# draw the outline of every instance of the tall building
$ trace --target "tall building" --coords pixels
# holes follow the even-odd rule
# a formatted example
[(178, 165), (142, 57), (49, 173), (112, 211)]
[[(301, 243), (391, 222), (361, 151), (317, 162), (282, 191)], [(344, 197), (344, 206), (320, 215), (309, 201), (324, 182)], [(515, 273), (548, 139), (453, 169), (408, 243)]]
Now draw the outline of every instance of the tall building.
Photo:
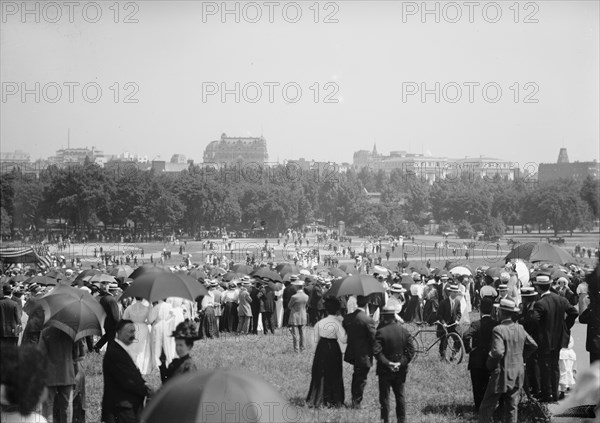
[(538, 181), (542, 182), (551, 180), (564, 179), (583, 180), (590, 176), (594, 179), (598, 180), (600, 177), (600, 164), (597, 159), (586, 162), (580, 162), (576, 161), (571, 163), (569, 160), (566, 148), (561, 148), (557, 162), (558, 163), (540, 163), (538, 169)]
[(97, 163), (102, 165), (106, 161), (103, 152), (93, 147), (90, 149), (86, 147), (84, 148), (64, 148), (56, 151), (56, 155), (49, 158), (49, 164), (53, 164), (59, 166), (63, 165), (67, 166), (73, 164), (83, 164), (87, 157), (91, 163)]
[(224, 132), (220, 139), (209, 143), (205, 149), (203, 159), (204, 163), (214, 163), (219, 166), (226, 165), (234, 165), (238, 163), (250, 162), (257, 163), (262, 165), (268, 162), (268, 157), (266, 140), (262, 137), (228, 137)]

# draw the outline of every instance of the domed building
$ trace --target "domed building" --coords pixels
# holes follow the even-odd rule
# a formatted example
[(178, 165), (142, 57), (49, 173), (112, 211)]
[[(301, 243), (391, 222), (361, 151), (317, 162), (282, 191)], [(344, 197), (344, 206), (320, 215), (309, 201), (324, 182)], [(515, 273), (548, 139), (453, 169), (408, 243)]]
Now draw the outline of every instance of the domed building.
[(224, 132), (220, 139), (210, 142), (205, 149), (203, 159), (204, 163), (214, 163), (220, 167), (224, 165), (228, 166), (238, 163), (247, 163), (249, 162), (258, 163), (262, 165), (268, 161), (268, 157), (266, 141), (263, 137), (228, 137)]

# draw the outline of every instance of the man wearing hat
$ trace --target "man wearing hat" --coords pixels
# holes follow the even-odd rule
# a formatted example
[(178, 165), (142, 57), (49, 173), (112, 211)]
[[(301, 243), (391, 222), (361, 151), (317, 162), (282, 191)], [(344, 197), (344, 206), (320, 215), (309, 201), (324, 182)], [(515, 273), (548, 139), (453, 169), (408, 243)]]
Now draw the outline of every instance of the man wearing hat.
[(345, 361), (353, 365), (354, 369), (351, 386), (352, 404), (352, 408), (360, 408), (367, 379), (368, 373), (372, 365), (373, 349), (376, 331), (376, 325), (373, 319), (368, 316), (366, 309), (368, 302), (368, 296), (358, 295), (356, 299), (357, 308), (354, 312), (347, 315), (343, 321), (343, 326), (347, 333), (348, 341), (344, 357)]
[[(535, 340), (538, 345), (540, 344), (538, 323), (533, 318), (534, 305), (537, 297), (537, 292), (534, 287), (524, 287), (520, 289), (522, 302), (520, 306), (521, 311), (518, 321), (524, 328), (529, 335)], [(526, 361), (526, 371), (524, 389), (532, 395), (539, 396), (540, 392), (540, 373), (538, 359), (538, 352), (536, 349), (529, 357)]]
[(299, 280), (299, 275), (290, 275), (290, 279), (285, 288), (282, 295), (283, 303), (283, 320), (282, 325), (287, 328), (290, 312), (288, 306), (291, 298), (297, 291), (296, 287), (293, 283)]
[[(291, 284), (296, 287), (297, 291), (290, 299), (288, 306), (290, 312), (288, 324), (292, 336), (294, 352), (304, 351), (304, 339), (303, 328), (307, 323), (307, 317), (306, 308), (309, 298), (303, 289), (304, 281), (300, 280), (296, 280)], [(297, 339), (296, 330), (297, 328), (299, 340)]]
[(116, 334), (116, 329), (117, 323), (120, 319), (119, 307), (116, 298), (111, 293), (107, 291), (107, 285), (103, 283), (99, 289), (100, 294), (100, 298), (99, 302), (106, 314), (104, 322), (104, 334), (93, 348), (95, 352), (99, 353), (100, 349), (108, 342), (112, 342), (115, 338)]
[(251, 305), (253, 301), (248, 290), (251, 285), (249, 277), (243, 277), (241, 283), (240, 291), (238, 298), (238, 306), (237, 311), (238, 315), (238, 319), (237, 334), (248, 334), (249, 329), (250, 321), (252, 317), (252, 310)]
[[(460, 302), (457, 297), (460, 291), (457, 285), (452, 284), (447, 287), (447, 290), (449, 297), (441, 301), (438, 312), (438, 320), (445, 326), (446, 332), (450, 333), (454, 332), (460, 336), (458, 323), (461, 317), (461, 311)], [(437, 331), (437, 336), (441, 337), (439, 350), (441, 359), (445, 360), (445, 353), (447, 346), (447, 337), (443, 336), (445, 335), (444, 329), (438, 326)], [(455, 349), (459, 348), (459, 344), (455, 344)]]
[(568, 346), (570, 335), (570, 330), (578, 316), (577, 309), (569, 303), (567, 299), (550, 291), (550, 277), (544, 274), (536, 276), (535, 286), (540, 296), (539, 300), (534, 304), (533, 319), (539, 326), (539, 342), (538, 356), (541, 378), (541, 396), (540, 401), (545, 402), (558, 401), (558, 386), (560, 374), (559, 367), (559, 358), (560, 350)]
[(510, 299), (504, 299), (494, 307), (499, 308), (500, 324), (493, 329), (491, 349), (487, 359), (487, 367), (491, 374), (479, 411), (479, 423), (490, 423), (497, 404), (501, 397), (503, 398), (503, 421), (517, 422), (518, 414), (519, 393), (523, 385), (524, 379), (524, 362), (537, 347), (536, 343), (520, 324), (513, 322), (513, 314), (520, 312), (514, 301)]
[(491, 298), (487, 297), (480, 302), (480, 319), (471, 323), (470, 327), (463, 338), (466, 351), (469, 355), (468, 369), (470, 372), (472, 383), (475, 410), (479, 410), (490, 376), (490, 372), (486, 366), (486, 361), (490, 351), (493, 328), (498, 325), (498, 322), (491, 318), (491, 315), (494, 304)]
[(17, 345), (21, 322), (21, 318), (19, 314), (17, 303), (10, 298), (12, 291), (10, 284), (3, 284), (0, 299), (0, 351), (9, 352), (10, 349), (16, 349)]
[(406, 413), (404, 391), (404, 386), (408, 369), (408, 365), (415, 355), (415, 347), (412, 338), (407, 330), (396, 319), (397, 313), (396, 308), (385, 306), (381, 312), (382, 322), (376, 333), (373, 350), (377, 363), (376, 373), (379, 380), (379, 397), (381, 409), (381, 418), (384, 423), (389, 422), (389, 393), (390, 387), (394, 393), (396, 404), (396, 414), (398, 421), (402, 423), (406, 421)]

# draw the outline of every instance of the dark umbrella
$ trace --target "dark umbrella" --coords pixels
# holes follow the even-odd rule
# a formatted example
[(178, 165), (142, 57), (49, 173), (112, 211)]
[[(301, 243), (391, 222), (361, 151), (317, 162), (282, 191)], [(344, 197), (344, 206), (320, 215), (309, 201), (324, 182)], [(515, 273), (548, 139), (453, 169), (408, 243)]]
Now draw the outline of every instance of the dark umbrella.
[(426, 277), (430, 276), (430, 271), (427, 267), (423, 266), (419, 266), (411, 268), (411, 270), (422, 275), (426, 276)]
[(338, 268), (347, 273), (351, 273), (355, 271), (354, 266), (350, 264), (343, 264), (339, 266), (338, 267)]
[(120, 265), (115, 267), (108, 273), (111, 275), (117, 278), (121, 277), (122, 278), (126, 278), (130, 276), (133, 272), (134, 270), (131, 266), (127, 265)]
[(36, 276), (30, 279), (28, 283), (31, 284), (36, 283), (40, 285), (50, 285), (52, 286), (57, 285), (57, 280), (44, 275), (40, 276)]
[(104, 310), (97, 300), (84, 290), (75, 288), (69, 286), (59, 285), (51, 292), (36, 300), (35, 303), (43, 308), (45, 315), (45, 325), (54, 327), (64, 332), (68, 335), (75, 341), (91, 335), (101, 335), (105, 314)]
[(161, 423), (173, 421), (184, 422), (278, 422), (293, 421), (300, 416), (299, 412), (285, 400), (278, 389), (272, 386), (256, 375), (247, 374), (235, 369), (220, 368), (213, 370), (205, 370), (182, 374), (166, 385), (156, 394), (144, 409), (140, 419), (141, 423)]
[(253, 271), (252, 276), (261, 278), (265, 278), (269, 279), (273, 281), (282, 282), (281, 276), (276, 272), (271, 270), (266, 267), (261, 267), (254, 272)]
[(503, 268), (497, 267), (489, 267), (489, 268), (485, 270), (485, 274), (493, 278), (499, 278), (501, 273), (505, 271)]
[(229, 272), (224, 275), (223, 276), (223, 281), (229, 282), (233, 280), (234, 279), (238, 279), (245, 275), (239, 273), (233, 272)]
[(544, 242), (527, 242), (529, 243), (522, 244), (513, 249), (505, 258), (505, 260), (518, 259), (526, 260), (533, 263), (535, 262), (544, 261), (561, 264), (564, 264), (572, 261), (573, 257), (565, 250), (555, 245)]
[(383, 285), (372, 276), (364, 274), (348, 276), (347, 277), (333, 283), (328, 293), (328, 295), (339, 297), (347, 295), (360, 295), (367, 296), (373, 293), (384, 293), (385, 291)]
[(65, 277), (62, 273), (56, 270), (52, 270), (45, 275), (48, 276), (48, 277), (59, 280), (64, 279)]
[(145, 264), (135, 269), (129, 276), (129, 278), (136, 280), (139, 276), (149, 273), (161, 273), (166, 272), (168, 268), (165, 267), (160, 265), (149, 264)]
[(225, 275), (227, 272), (228, 271), (220, 267), (216, 267), (212, 269), (209, 272), (211, 276), (214, 276)]
[(100, 273), (92, 276), (88, 280), (89, 283), (115, 283), (117, 282), (114, 276), (109, 275), (104, 273)]
[(253, 270), (254, 270), (252, 266), (250, 266), (243, 264), (236, 264), (231, 267), (233, 272), (240, 273), (246, 275), (247, 275), (251, 274)]
[(282, 264), (277, 265), (276, 270), (279, 274), (282, 277), (287, 274), (299, 274), (300, 269), (295, 265), (294, 264), (286, 263), (282, 263)]
[(195, 300), (196, 297), (207, 294), (206, 288), (191, 276), (164, 272), (155, 272), (144, 274), (133, 280), (130, 286), (123, 292), (123, 297), (141, 297), (146, 299), (151, 302), (158, 301), (170, 297), (178, 297), (191, 300)]
[(339, 268), (337, 268), (333, 267), (329, 269), (329, 275), (330, 275), (337, 278), (342, 278), (347, 276), (347, 273), (342, 270)]
[(190, 276), (197, 280), (202, 279), (206, 279), (207, 277), (206, 273), (203, 270), (199, 269), (195, 269), (191, 271), (190, 270), (189, 276)]
[(87, 269), (78, 274), (74, 281), (74, 282), (78, 282), (79, 286), (83, 286), (83, 282), (85, 277), (90, 276), (90, 277), (94, 275), (102, 273), (100, 270), (96, 269)]

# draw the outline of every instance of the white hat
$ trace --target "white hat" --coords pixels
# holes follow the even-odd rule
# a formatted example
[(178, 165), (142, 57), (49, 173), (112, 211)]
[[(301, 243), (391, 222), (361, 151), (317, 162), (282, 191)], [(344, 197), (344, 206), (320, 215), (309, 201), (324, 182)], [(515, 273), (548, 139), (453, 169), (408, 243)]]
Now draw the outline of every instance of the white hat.
[(501, 299), (499, 303), (494, 304), (494, 307), (501, 308), (499, 309), (507, 311), (512, 312), (518, 312), (520, 311), (519, 307), (517, 307), (515, 302), (512, 300), (507, 298), (505, 299)]
[(536, 276), (536, 284), (547, 285), (545, 284), (550, 284), (550, 277), (546, 275), (540, 275)]
[(396, 283), (392, 285), (390, 289), (391, 292), (401, 293), (406, 292), (406, 289), (401, 286), (403, 285), (399, 284)]
[(510, 279), (510, 274), (507, 272), (502, 272), (500, 275), (500, 281), (504, 282), (508, 282)]

